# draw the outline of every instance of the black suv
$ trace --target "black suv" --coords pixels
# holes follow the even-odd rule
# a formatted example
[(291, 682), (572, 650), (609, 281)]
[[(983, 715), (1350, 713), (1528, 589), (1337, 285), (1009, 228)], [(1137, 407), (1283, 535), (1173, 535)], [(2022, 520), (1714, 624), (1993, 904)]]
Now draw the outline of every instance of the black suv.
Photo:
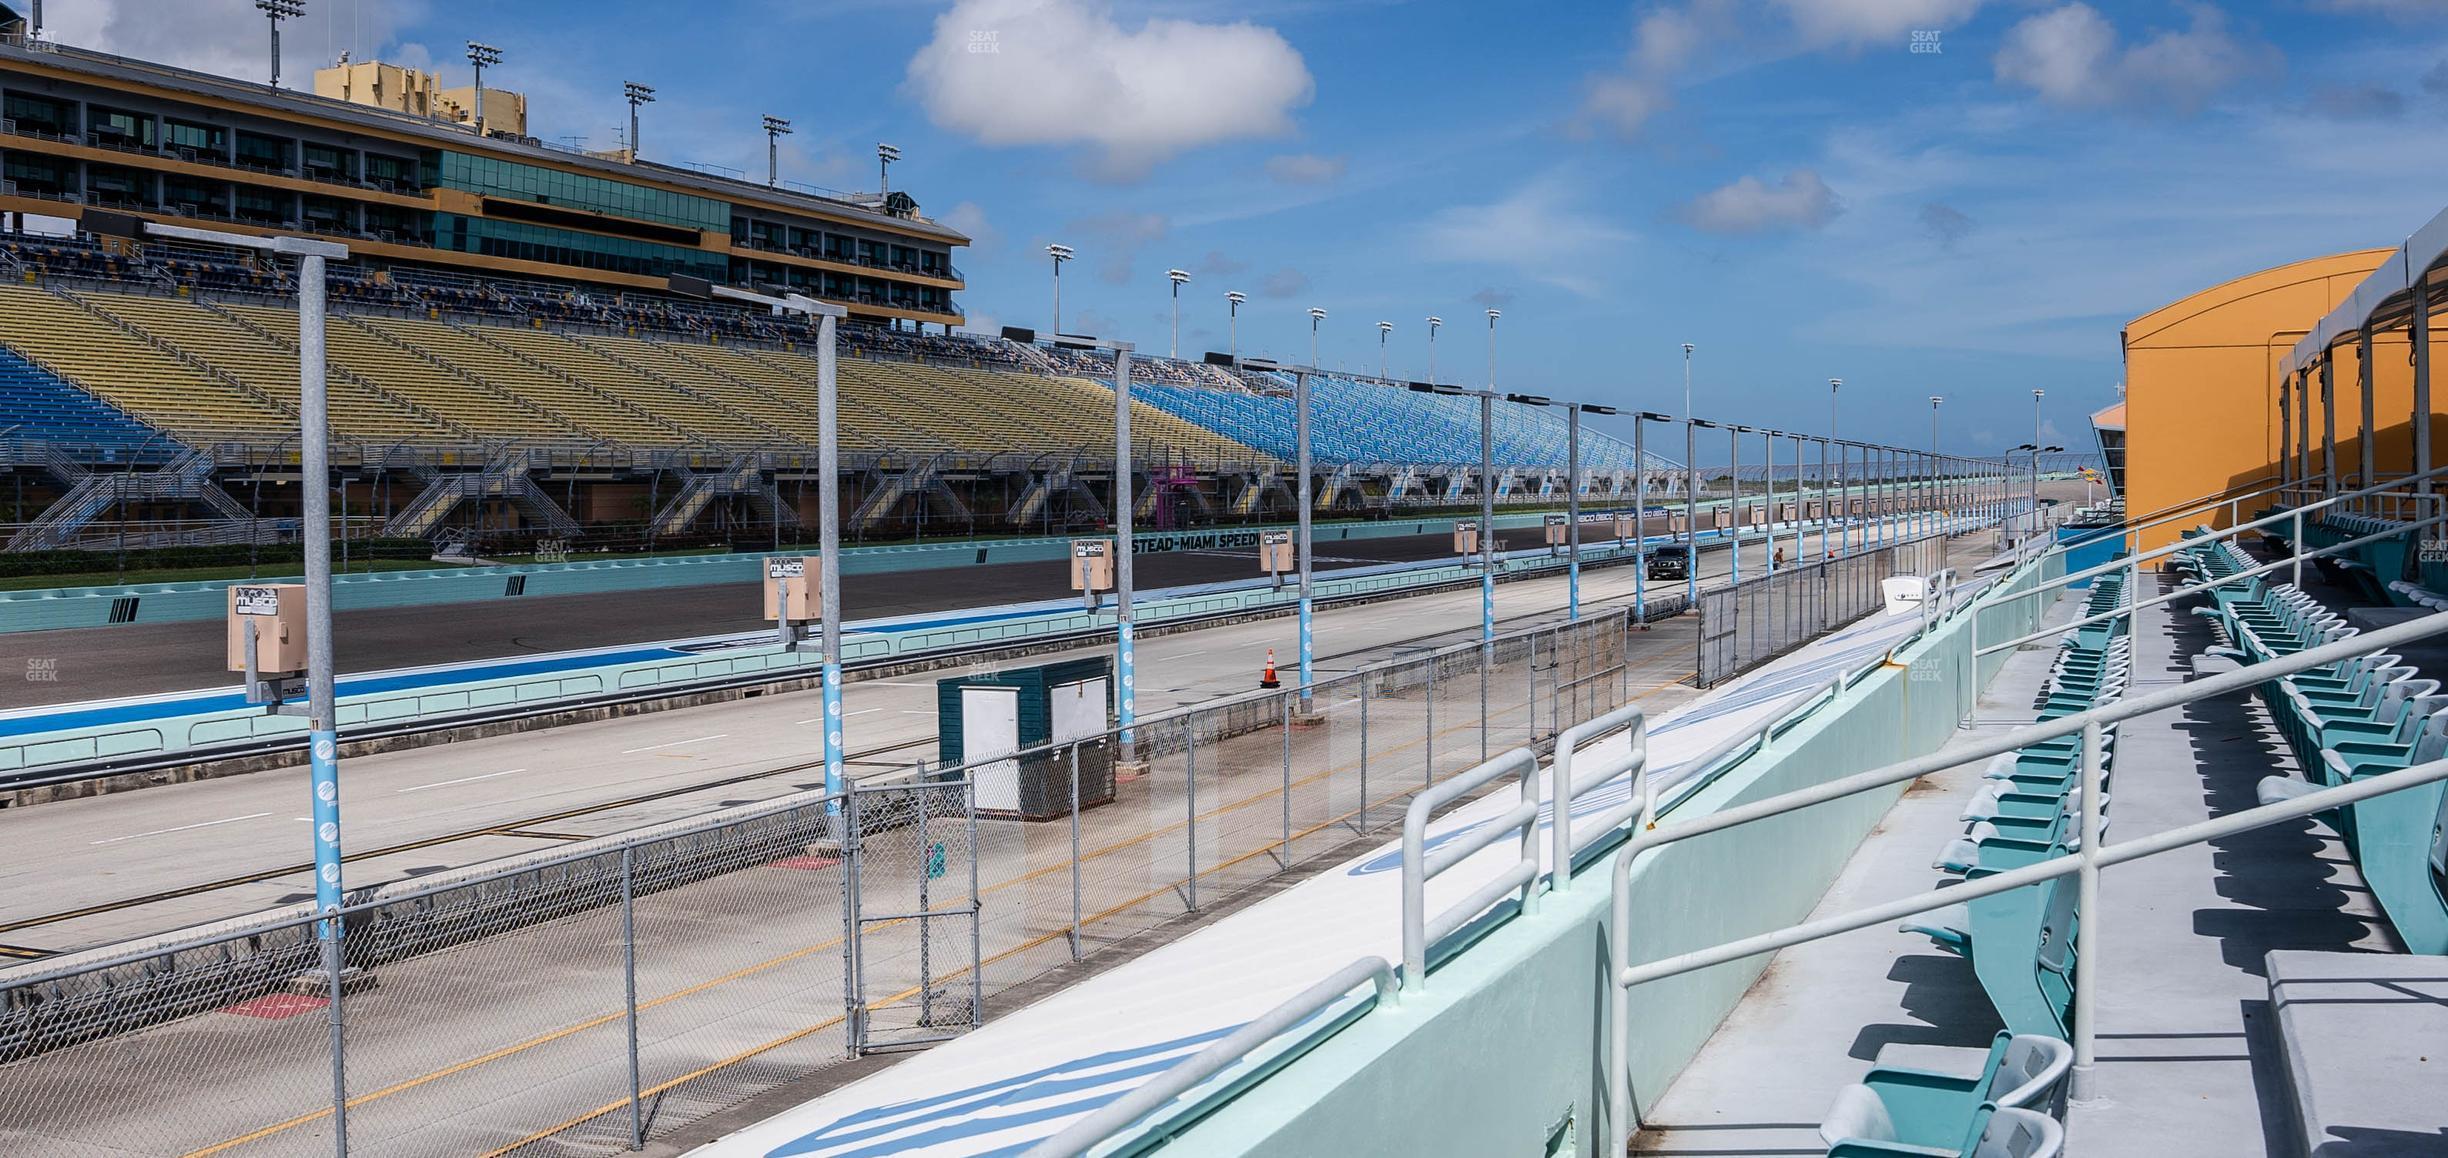
[(1681, 545), (1668, 545), (1653, 549), (1647, 556), (1646, 572), (1649, 579), (1683, 580), (1689, 576), (1689, 548)]

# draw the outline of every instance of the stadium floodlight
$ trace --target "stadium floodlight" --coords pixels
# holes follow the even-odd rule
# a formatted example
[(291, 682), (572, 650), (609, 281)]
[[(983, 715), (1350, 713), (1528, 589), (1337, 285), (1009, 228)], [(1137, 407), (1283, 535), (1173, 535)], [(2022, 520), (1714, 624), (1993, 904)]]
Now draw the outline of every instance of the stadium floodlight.
[(1225, 296), (1228, 303), (1228, 323), (1230, 330), (1230, 340), (1229, 351), (1233, 358), (1238, 362), (1237, 337), (1237, 314), (1238, 306), (1246, 302), (1246, 295), (1238, 291), (1229, 291)]
[(1435, 379), (1435, 343), (1437, 331), (1443, 324), (1441, 317), (1431, 315), (1426, 318), (1428, 338), (1428, 379), (1432, 384)]
[(1311, 353), (1309, 364), (1314, 367), (1318, 364), (1318, 342), (1319, 326), (1327, 316), (1327, 311), (1317, 307), (1309, 307), (1306, 312), (1312, 321), (1312, 332)]
[(643, 104), (654, 102), (656, 90), (650, 86), (634, 82), (623, 82), (624, 97), (628, 105), (630, 120), (628, 145), (629, 159), (634, 164), (640, 155), (639, 126), (639, 107)]
[(1488, 387), (1492, 390), (1497, 382), (1495, 369), (1496, 355), (1496, 322), (1502, 315), (1500, 309), (1488, 308), (1485, 312), (1488, 322), (1487, 338), (1488, 352)]
[(1681, 345), (1683, 356), (1684, 416), (1688, 419), (1694, 412), (1692, 398), (1692, 358), (1696, 348), (1694, 343), (1684, 341)]
[(1389, 367), (1387, 349), (1387, 342), (1391, 331), (1394, 327), (1390, 321), (1381, 320), (1376, 325), (1381, 337), (1381, 352), (1380, 379), (1389, 379)]
[(1537, 407), (1547, 407), (1553, 405), (1553, 401), (1550, 397), (1519, 393), (1507, 393), (1502, 396), (1507, 402)]
[(762, 118), (762, 128), (768, 137), (769, 145), (769, 188), (778, 188), (778, 141), (780, 136), (790, 134), (794, 131), (790, 120), (765, 114)]
[(2031, 459), (2031, 478), (2029, 494), (2028, 516), (2036, 533), (2038, 520), (2037, 486), (2039, 477), (2039, 457), (2044, 451), (2041, 446), (2044, 438), (2044, 420), (2042, 414), (2042, 403), (2045, 393), (2044, 389), (2034, 388), (2031, 392), (2034, 402), (2034, 435)]
[(300, 18), (304, 10), (304, 0), (254, 0), (254, 6), (267, 16), (270, 27), (270, 86), (277, 89), (280, 85), (280, 23), (285, 19)]
[(901, 152), (896, 146), (886, 143), (879, 143), (876, 147), (876, 153), (879, 161), (881, 193), (890, 193), (889, 178), (889, 166), (901, 159)]
[(486, 67), (499, 64), (503, 60), (502, 49), (471, 40), (466, 43), (466, 57), (474, 67), (474, 129), (480, 137), (486, 134), (484, 114), (485, 90), (483, 75)]
[(1060, 244), (1048, 244), (1044, 249), (1053, 262), (1053, 318), (1052, 333), (1059, 335), (1061, 331), (1060, 322), (1060, 273), (1063, 264), (1074, 258), (1074, 252), (1070, 247)]
[(1178, 345), (1179, 327), (1180, 287), (1192, 279), (1187, 271), (1177, 268), (1167, 269), (1166, 275), (1171, 287), (1171, 343), (1168, 356), (1174, 359), (1179, 359)]

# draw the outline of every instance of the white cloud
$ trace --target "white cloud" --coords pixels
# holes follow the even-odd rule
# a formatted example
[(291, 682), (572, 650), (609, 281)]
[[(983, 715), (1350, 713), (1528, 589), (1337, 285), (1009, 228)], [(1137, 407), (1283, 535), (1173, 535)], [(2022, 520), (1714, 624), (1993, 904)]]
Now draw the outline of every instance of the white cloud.
[(1211, 23), (1157, 18), (1126, 29), (1099, 0), (961, 0), (935, 20), (933, 39), (912, 56), (906, 85), (936, 125), (992, 146), (1083, 146), (1096, 150), (1099, 173), (1114, 179), (1137, 179), (1154, 165), (1182, 151), (1229, 140), (1280, 135), (1292, 130), (1291, 112), (1311, 100), (1314, 84), (1302, 58), (1277, 31), (1247, 22)]
[(1418, 227), (1416, 236), (1423, 255), (1436, 260), (1501, 267), (1582, 295), (1595, 295), (1600, 287), (1594, 272), (1611, 264), (1604, 251), (1633, 239), (1632, 234), (1581, 206), (1577, 192), (1553, 174), (1533, 181), (1491, 204), (1454, 206), (1435, 213)]
[(1637, 23), (1622, 67), (1616, 72), (1593, 75), (1586, 80), (1581, 119), (1624, 137), (1637, 135), (1654, 116), (1673, 106), (1671, 87), (1674, 77), (1686, 67), (1706, 36), (1707, 18), (1694, 9), (1658, 8), (1646, 13)]
[[(73, 0), (57, 0), (45, 7), (45, 37), (71, 45), (183, 67), (221, 76), (260, 82), (267, 76), (269, 49), (266, 17), (248, 0)], [(282, 81), (286, 88), (310, 89), (313, 69), (330, 64), (342, 51), (353, 50), (359, 60), (381, 53), (387, 59), (424, 67), (431, 56), (421, 45), (399, 45), (392, 40), (398, 29), (415, 22), (425, 10), (424, 0), (326, 0), (308, 5), (302, 16), (282, 22)]]
[(1983, 0), (1773, 0), (1808, 43), (1856, 46), (1885, 43), (1902, 46), (1911, 31), (1942, 29), (1959, 25), (1976, 13)]
[(973, 249), (980, 250), (992, 247), (1000, 241), (1000, 232), (991, 223), (982, 207), (971, 201), (962, 201), (940, 216), (939, 220), (944, 224), (965, 234), (971, 238)]
[(2122, 44), (2118, 31), (2098, 10), (2077, 1), (2025, 19), (2009, 30), (1993, 62), (1999, 82), (2029, 89), (2051, 103), (2075, 107), (2146, 106), (2192, 112), (2218, 92), (2250, 76), (2274, 71), (2280, 61), (2274, 48), (2234, 36), (2222, 11), (2205, 4), (2190, 5), (2191, 23), (2185, 30), (2161, 29), (2129, 47)]
[(1753, 233), (1788, 228), (1815, 229), (1827, 224), (1843, 211), (1843, 203), (1815, 170), (1795, 169), (1772, 185), (1748, 175), (1730, 184), (1703, 194), (1684, 206), (1681, 216), (1696, 228), (1715, 233)]
[(1311, 185), (1332, 183), (1343, 176), (1348, 166), (1348, 157), (1343, 155), (1328, 156), (1315, 154), (1288, 154), (1271, 157), (1264, 167), (1271, 178), (1284, 184)]

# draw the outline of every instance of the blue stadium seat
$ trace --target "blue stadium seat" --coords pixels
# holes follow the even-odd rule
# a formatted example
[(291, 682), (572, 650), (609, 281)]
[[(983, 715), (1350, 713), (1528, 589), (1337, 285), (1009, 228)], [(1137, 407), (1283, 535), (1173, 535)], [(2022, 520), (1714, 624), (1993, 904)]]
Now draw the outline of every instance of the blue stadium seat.
[(5, 347), (0, 347), (0, 431), (15, 427), (6, 437), (131, 454), (149, 445), (156, 450), (175, 446), (154, 429), (78, 388)]
[(1972, 1137), (1983, 1105), (1992, 1108), (2037, 1108), (2045, 1112), (2072, 1061), (2072, 1050), (2065, 1040), (2044, 1035), (1998, 1032), (1978, 1073), (1960, 1075), (1915, 1068), (1880, 1065), (1869, 1071), (1860, 1083), (1841, 1089), (1820, 1127), (1822, 1139), (1832, 1146), (1857, 1139), (1933, 1148), (1945, 1152)]

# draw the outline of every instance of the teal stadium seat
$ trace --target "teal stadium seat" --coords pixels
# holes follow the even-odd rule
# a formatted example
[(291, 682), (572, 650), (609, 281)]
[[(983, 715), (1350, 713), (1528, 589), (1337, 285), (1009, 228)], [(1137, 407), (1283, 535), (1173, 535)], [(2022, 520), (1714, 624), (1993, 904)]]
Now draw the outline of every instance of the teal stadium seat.
[(1947, 1148), (1970, 1138), (1982, 1107), (2048, 1109), (2072, 1061), (2072, 1048), (2060, 1037), (1997, 1033), (1979, 1072), (1965, 1076), (1915, 1068), (1879, 1065), (1868, 1072), (1860, 1083), (1841, 1089), (1821, 1126), (1821, 1138), (1832, 1146), (1854, 1137), (1925, 1147)]

